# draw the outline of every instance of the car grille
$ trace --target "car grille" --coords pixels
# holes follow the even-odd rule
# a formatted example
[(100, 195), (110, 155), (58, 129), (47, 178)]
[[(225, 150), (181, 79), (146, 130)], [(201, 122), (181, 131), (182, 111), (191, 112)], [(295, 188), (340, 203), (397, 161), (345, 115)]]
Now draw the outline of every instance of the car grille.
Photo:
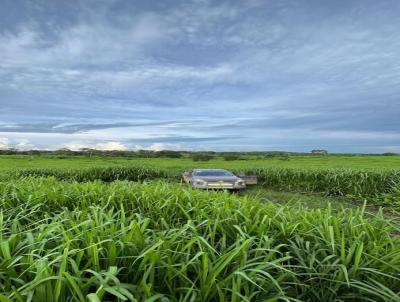
[(235, 185), (233, 183), (227, 182), (208, 182), (207, 186), (211, 188), (231, 188)]

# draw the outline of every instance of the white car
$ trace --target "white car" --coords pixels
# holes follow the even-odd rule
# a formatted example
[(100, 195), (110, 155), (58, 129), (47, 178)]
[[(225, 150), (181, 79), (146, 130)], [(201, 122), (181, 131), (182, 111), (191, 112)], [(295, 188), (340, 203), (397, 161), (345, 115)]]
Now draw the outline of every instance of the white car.
[(191, 185), (193, 188), (204, 189), (219, 189), (238, 190), (246, 188), (246, 182), (242, 179), (236, 176), (232, 173), (226, 170), (222, 169), (195, 169), (188, 172), (183, 173), (182, 177), (184, 181)]

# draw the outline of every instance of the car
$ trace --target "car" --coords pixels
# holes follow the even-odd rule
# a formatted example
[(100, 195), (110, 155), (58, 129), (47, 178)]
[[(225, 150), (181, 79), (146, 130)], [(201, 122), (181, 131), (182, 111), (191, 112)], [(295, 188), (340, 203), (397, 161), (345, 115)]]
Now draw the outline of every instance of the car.
[(219, 189), (234, 190), (238, 190), (246, 188), (246, 182), (229, 171), (222, 169), (195, 169), (188, 172), (183, 173), (182, 178), (183, 180), (194, 188), (201, 189)]

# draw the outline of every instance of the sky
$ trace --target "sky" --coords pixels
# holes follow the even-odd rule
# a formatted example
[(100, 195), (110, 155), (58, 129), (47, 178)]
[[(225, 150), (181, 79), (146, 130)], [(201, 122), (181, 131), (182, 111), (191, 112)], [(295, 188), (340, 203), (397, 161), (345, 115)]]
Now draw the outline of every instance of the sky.
[(356, 153), (400, 152), (400, 1), (396, 0), (273, 0), (171, 0), (167, 1), (151, 0), (1, 0), (0, 21), (0, 148), (34, 149), (93, 148), (104, 150), (150, 149), (237, 151), (262, 151), (266, 150), (309, 151), (313, 149), (325, 149), (331, 152)]

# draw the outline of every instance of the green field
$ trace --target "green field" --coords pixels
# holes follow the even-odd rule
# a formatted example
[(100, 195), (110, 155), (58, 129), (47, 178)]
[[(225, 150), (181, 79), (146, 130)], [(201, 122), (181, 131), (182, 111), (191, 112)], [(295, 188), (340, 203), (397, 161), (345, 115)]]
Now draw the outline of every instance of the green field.
[(400, 156), (376, 156), (372, 155), (352, 156), (342, 156), (338, 155), (322, 156), (300, 156), (261, 158), (258, 156), (247, 156), (244, 160), (226, 161), (219, 157), (213, 160), (205, 162), (194, 162), (189, 158), (146, 158), (102, 157), (93, 157), (41, 156), (7, 155), (0, 155), (0, 170), (4, 170), (28, 168), (80, 168), (100, 166), (144, 166), (157, 168), (178, 169), (182, 169), (198, 167), (213, 167), (241, 169), (248, 169), (262, 167), (312, 168), (344, 168), (367, 169), (400, 169)]
[[(72, 177), (64, 174), (86, 174), (79, 177), (88, 180), (94, 180), (100, 178), (106, 181), (113, 180), (113, 174), (118, 174), (118, 179), (136, 180), (136, 168), (145, 167), (152, 170), (163, 171), (157, 178), (170, 179), (177, 182), (180, 174), (186, 170), (198, 167), (225, 168), (238, 172), (257, 173), (260, 183), (256, 190), (251, 190), (251, 195), (257, 190), (257, 196), (281, 203), (295, 200), (303, 202), (306, 207), (312, 204), (317, 205), (320, 199), (322, 207), (332, 200), (325, 196), (347, 197), (335, 199), (335, 206), (343, 203), (347, 206), (353, 203), (361, 205), (366, 201), (369, 206), (383, 206), (390, 210), (400, 210), (400, 192), (393, 190), (392, 181), (400, 181), (400, 156), (363, 155), (295, 156), (243, 156), (241, 160), (227, 161), (220, 156), (216, 156), (210, 161), (194, 161), (186, 156), (182, 158), (150, 158), (99, 156), (63, 156), (45, 155), (37, 156), (15, 155), (1, 155), (0, 160), (0, 175), (9, 174), (16, 171), (28, 170), (43, 176), (54, 176), (54, 170), (63, 179)], [(110, 171), (111, 176), (100, 176), (101, 171), (90, 172), (90, 169), (102, 170), (106, 168), (113, 169), (121, 169), (125, 171)], [(278, 196), (274, 190), (279, 192), (279, 198), (271, 198), (271, 196)], [(286, 192), (303, 193), (294, 195)]]
[[(248, 157), (243, 160), (226, 161), (220, 158), (205, 162), (195, 162), (188, 158), (177, 159), (165, 158), (73, 157), (2, 155), (0, 163), (0, 301), (163, 301), (400, 301), (400, 229), (398, 219), (400, 200), (400, 156), (297, 156), (268, 158)], [(246, 171), (258, 176), (259, 184), (238, 194), (192, 190), (180, 182), (180, 172), (195, 167), (229, 168), (234, 171)]]

